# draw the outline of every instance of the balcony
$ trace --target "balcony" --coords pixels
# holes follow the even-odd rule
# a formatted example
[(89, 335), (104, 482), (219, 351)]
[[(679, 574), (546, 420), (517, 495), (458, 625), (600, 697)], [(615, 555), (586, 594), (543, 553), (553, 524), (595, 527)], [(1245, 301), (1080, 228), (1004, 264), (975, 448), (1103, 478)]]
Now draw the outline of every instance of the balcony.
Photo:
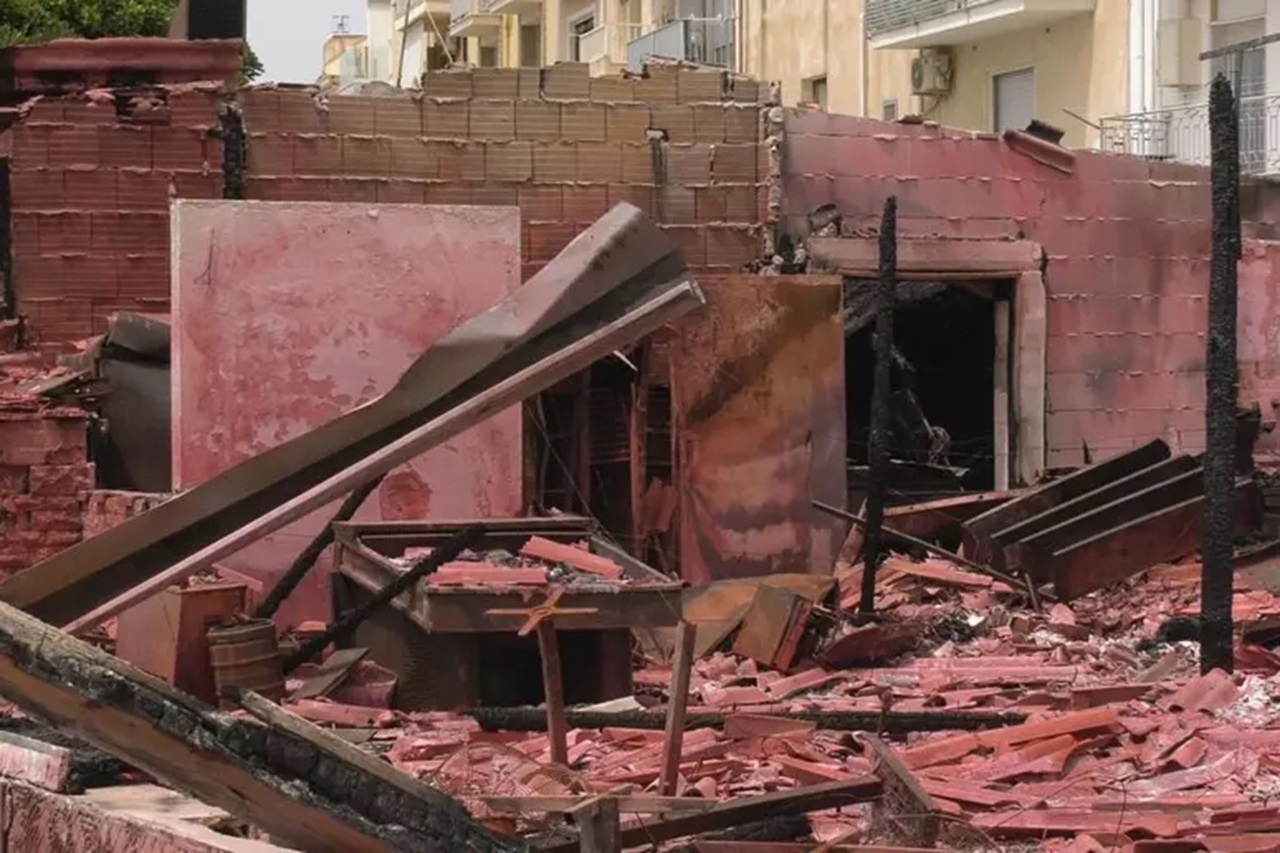
[(487, 0), (450, 0), (449, 7), (450, 18), (448, 36), (459, 38), (475, 37), (485, 41), (495, 41), (501, 36), (501, 16), (484, 10), (484, 6), (488, 5)]
[(866, 31), (872, 48), (910, 49), (947, 46), (978, 41), (1033, 27), (1038, 27), (1066, 17), (1094, 11), (1095, 0), (867, 0), (865, 16)]
[[(1194, 104), (1101, 119), (1101, 146), (1106, 151), (1207, 166), (1210, 161), (1210, 140), (1207, 101)], [(1239, 103), (1241, 172), (1248, 175), (1280, 175), (1280, 93), (1241, 98)]]
[(676, 20), (629, 42), (627, 46), (627, 64), (632, 71), (640, 72), (646, 58), (655, 57), (680, 60), (722, 67), (734, 70), (735, 46), (734, 38), (735, 23), (733, 18), (689, 18)]
[(543, 5), (542, 0), (481, 0), (481, 5), (484, 12), (488, 14), (535, 15), (540, 14)]
[(577, 54), (579, 61), (591, 64), (591, 74), (598, 75), (612, 73), (627, 64), (628, 44), (640, 35), (642, 28), (640, 24), (619, 23), (609, 23), (598, 26), (594, 29), (577, 37)]

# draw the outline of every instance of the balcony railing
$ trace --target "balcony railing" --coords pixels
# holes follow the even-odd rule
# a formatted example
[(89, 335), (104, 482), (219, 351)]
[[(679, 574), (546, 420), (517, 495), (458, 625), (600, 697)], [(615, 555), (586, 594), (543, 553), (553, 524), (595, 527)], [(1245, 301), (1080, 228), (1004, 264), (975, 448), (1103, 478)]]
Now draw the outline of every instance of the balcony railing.
[(449, 13), (450, 13), (449, 32), (450, 37), (461, 37), (478, 36), (483, 38), (496, 36), (500, 30), (500, 17), (487, 13), (484, 7), (485, 0), (450, 0)]
[(639, 72), (645, 59), (649, 57), (683, 60), (735, 70), (735, 22), (732, 17), (720, 18), (695, 18), (679, 19), (632, 40), (627, 47), (627, 61), (631, 70)]
[(641, 24), (619, 23), (605, 23), (592, 30), (577, 37), (578, 41), (577, 55), (579, 61), (589, 63), (607, 59), (614, 63), (623, 64), (627, 62), (627, 45), (639, 35), (642, 29)]
[(947, 15), (986, 5), (997, 0), (866, 0), (865, 23), (868, 36), (874, 37), (884, 33), (911, 27)]
[[(1156, 159), (1206, 165), (1210, 163), (1210, 142), (1207, 102), (1101, 119), (1101, 144), (1105, 150)], [(1241, 98), (1239, 104), (1241, 172), (1249, 175), (1280, 174), (1280, 93)]]

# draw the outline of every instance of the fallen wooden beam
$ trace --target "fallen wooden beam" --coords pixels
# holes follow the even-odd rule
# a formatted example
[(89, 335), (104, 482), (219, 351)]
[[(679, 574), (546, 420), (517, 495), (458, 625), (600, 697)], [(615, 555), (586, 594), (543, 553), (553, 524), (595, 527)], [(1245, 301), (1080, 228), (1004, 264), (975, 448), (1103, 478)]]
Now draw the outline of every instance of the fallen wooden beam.
[(874, 757), (876, 771), (885, 782), (885, 795), (880, 804), (889, 820), (893, 822), (903, 841), (915, 847), (932, 848), (936, 846), (941, 827), (940, 810), (933, 799), (890, 745), (873, 735), (864, 735), (863, 739)]
[[(597, 333), (629, 312), (682, 286), (687, 268), (674, 241), (633, 206), (622, 202), (580, 235), (509, 298), (452, 330), (419, 357), (387, 394), (227, 470), (204, 483), (0, 583), (0, 598), (56, 625), (68, 624), (336, 476), (432, 421), (439, 421), (462, 405), (587, 336)], [(475, 415), (479, 421), (543, 387), (532, 380), (511, 400)], [(380, 472), (367, 469), (346, 492)]]
[(677, 637), (673, 662), (673, 677), (668, 699), (668, 706), (665, 726), (663, 754), (659, 793), (672, 797), (676, 792), (686, 719), (693, 662), (693, 651), (696, 638), (696, 626), (689, 622), (681, 622), (677, 630)]
[[(1020, 711), (878, 711), (811, 711), (789, 712), (780, 708), (766, 712), (772, 717), (813, 723), (821, 729), (899, 733), (956, 730), (970, 731), (1000, 728), (1025, 722), (1027, 714)], [(460, 713), (473, 717), (485, 730), (528, 731), (546, 731), (547, 722), (544, 709), (537, 707), (482, 707), (464, 710)], [(599, 712), (568, 709), (565, 719), (571, 728), (599, 729), (613, 727), (665, 730), (666, 714), (647, 711)], [(685, 728), (723, 727), (726, 718), (734, 711), (711, 713), (688, 713), (685, 719)]]
[[(875, 776), (864, 776), (840, 781), (723, 802), (704, 812), (644, 822), (624, 829), (621, 834), (621, 848), (656, 844), (673, 839), (718, 830), (773, 818), (799, 815), (873, 800), (883, 793), (883, 784)], [(551, 843), (537, 846), (549, 853), (578, 853), (579, 840), (565, 841), (557, 839)]]
[[(617, 801), (620, 812), (631, 814), (656, 814), (706, 811), (716, 806), (719, 801), (698, 797), (678, 797), (643, 794), (626, 795), (600, 795)], [(566, 796), (487, 796), (479, 798), (494, 811), (522, 814), (527, 813), (569, 813), (575, 811), (588, 800), (597, 798), (591, 795)]]
[(1007, 503), (974, 517), (964, 525), (963, 541), (965, 554), (971, 559), (988, 563), (993, 560), (994, 550), (991, 537), (995, 532), (1027, 519), (1117, 479), (1169, 458), (1171, 454), (1169, 447), (1163, 440), (1157, 439), (1145, 445), (1095, 464), (1081, 468), (1068, 475), (1040, 486)]
[(292, 846), (321, 853), (359, 851), (468, 849), (474, 851), (520, 851), (522, 843), (499, 838), (471, 819), (461, 805), (443, 793), (429, 789), (416, 795), (340, 755), (290, 731), (222, 716), (174, 688), (8, 605), (0, 603), (0, 695), (57, 730), (82, 739), (180, 790), (252, 823)]

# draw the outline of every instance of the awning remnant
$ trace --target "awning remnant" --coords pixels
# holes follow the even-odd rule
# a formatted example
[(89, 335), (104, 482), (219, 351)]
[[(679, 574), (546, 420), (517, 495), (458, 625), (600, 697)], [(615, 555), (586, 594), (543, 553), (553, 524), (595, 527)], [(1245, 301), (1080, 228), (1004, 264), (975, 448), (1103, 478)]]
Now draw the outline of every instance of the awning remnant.
[[(259, 536), (269, 531), (262, 517), (305, 495), (323, 504), (378, 473), (371, 464), (350, 481), (340, 481), (342, 472), (381, 452), (380, 464), (395, 465), (385, 457), (389, 446), (420, 429), (433, 429), (429, 440), (437, 442), (461, 426), (446, 416), (487, 394), (487, 408), (472, 411), (466, 427), (502, 406), (515, 402), (595, 360), (595, 347), (609, 351), (635, 339), (702, 302), (696, 287), (684, 279), (686, 268), (674, 243), (635, 207), (621, 203), (578, 237), (509, 299), (464, 324), (425, 352), (386, 395), (254, 458), (161, 505), (0, 584), (0, 599), (57, 624), (70, 623), (256, 521)], [(271, 524), (283, 525), (312, 507), (298, 502), (288, 512), (276, 515)], [(525, 383), (496, 394), (497, 388), (523, 372)], [(427, 448), (416, 444), (398, 449), (415, 456)], [(551, 359), (556, 369), (540, 372), (534, 366)], [(664, 299), (665, 313), (652, 308)], [(321, 492), (326, 480), (335, 493)], [(253, 539), (234, 542), (234, 551)]]
[(307, 737), (300, 726), (267, 728), (251, 721), (228, 719), (156, 679), (8, 605), (0, 604), (0, 694), (61, 732), (79, 737), (182, 791), (258, 825), (277, 838), (312, 852), (465, 849), (475, 851), (518, 851), (526, 848), (518, 842), (499, 839), (471, 819), (457, 801), (408, 777), (391, 780), (386, 774), (335, 750), (321, 738)]

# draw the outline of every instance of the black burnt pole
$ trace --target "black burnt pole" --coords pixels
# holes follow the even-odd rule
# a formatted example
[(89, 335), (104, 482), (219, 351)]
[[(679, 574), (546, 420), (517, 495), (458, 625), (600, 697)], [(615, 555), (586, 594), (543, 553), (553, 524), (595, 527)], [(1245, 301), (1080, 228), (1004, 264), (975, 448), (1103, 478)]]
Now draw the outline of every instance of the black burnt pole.
[(1207, 355), (1206, 451), (1204, 457), (1205, 510), (1202, 531), (1202, 589), (1200, 651), (1201, 669), (1205, 674), (1216, 668), (1229, 672), (1233, 671), (1233, 490), (1235, 470), (1237, 387), (1237, 264), (1241, 251), (1239, 195), (1239, 125), (1235, 100), (1226, 77), (1219, 73), (1211, 84), (1209, 111), (1211, 146), (1212, 241), (1209, 293)]
[(860, 612), (868, 617), (875, 612), (875, 577), (880, 555), (885, 498), (889, 471), (891, 368), (893, 345), (893, 331), (897, 276), (896, 197), (891, 196), (885, 201), (879, 238), (879, 276), (876, 295), (876, 324), (874, 338), (874, 377), (871, 404), (868, 450), (869, 470), (865, 507), (866, 523)]

